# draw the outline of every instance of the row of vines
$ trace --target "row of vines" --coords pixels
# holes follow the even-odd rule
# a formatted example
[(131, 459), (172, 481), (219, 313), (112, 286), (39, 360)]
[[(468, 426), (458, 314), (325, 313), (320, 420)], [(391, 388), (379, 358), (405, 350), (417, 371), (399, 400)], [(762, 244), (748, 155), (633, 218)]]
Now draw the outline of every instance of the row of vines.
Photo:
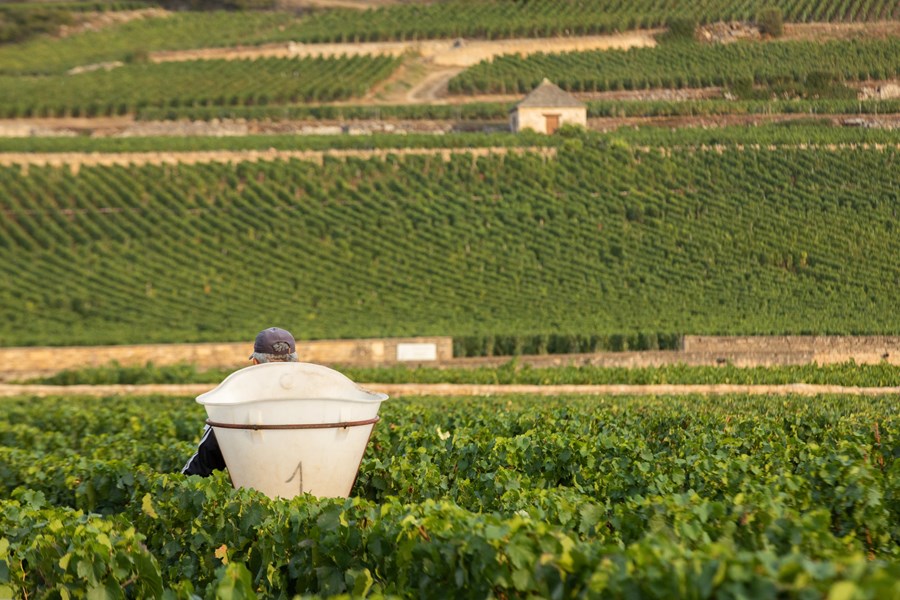
[[(814, 100), (796, 105), (789, 102), (675, 102), (661, 103), (592, 102), (591, 116), (698, 114), (827, 110), (843, 113), (883, 112), (892, 108), (890, 102), (856, 102), (856, 92), (844, 86), (845, 81), (887, 80), (898, 75), (897, 56), (900, 45), (895, 39), (820, 43), (804, 42), (753, 43), (712, 46), (675, 44), (665, 49), (638, 49), (534, 55), (524, 58), (512, 54), (480, 63), (450, 80), (449, 92), (459, 94), (525, 94), (549, 76), (563, 88), (575, 92), (721, 86), (751, 90), (754, 85), (791, 87), (792, 95), (835, 97), (845, 100)], [(406, 118), (503, 119), (508, 106), (500, 103), (492, 105), (427, 107), (304, 107), (297, 104), (341, 101), (362, 96), (396, 69), (399, 58), (354, 56), (349, 58), (263, 59), (240, 61), (219, 60), (127, 65), (109, 71), (101, 70), (76, 75), (0, 76), (0, 88), (7, 91), (0, 100), (0, 116), (7, 118), (144, 114), (143, 118), (203, 118), (207, 113), (219, 118)]]
[[(345, 121), (379, 119), (426, 120), (442, 120), (455, 122), (473, 122), (471, 127), (476, 127), (480, 122), (507, 123), (514, 102), (467, 102), (463, 104), (401, 105), (291, 105), (271, 106), (146, 108), (138, 111), (136, 119), (146, 121), (180, 120), (205, 121), (222, 119), (268, 120), (275, 121), (306, 120), (336, 120)], [(841, 98), (776, 98), (741, 100), (719, 98), (696, 100), (585, 100), (588, 118), (663, 117), (692, 117), (734, 115), (855, 115), (875, 116), (900, 113), (900, 99), (878, 99), (864, 100)]]
[(306, 42), (347, 42), (447, 38), (521, 38), (605, 34), (632, 29), (662, 27), (672, 17), (689, 17), (701, 22), (726, 21), (755, 21), (763, 8), (771, 6), (779, 8), (787, 21), (806, 22), (818, 21), (843, 22), (884, 20), (900, 18), (900, 9), (889, 0), (755, 0), (737, 3), (723, 0), (704, 0), (693, 2), (682, 0), (490, 0), (486, 1), (453, 0), (427, 4), (409, 3), (365, 11), (328, 11), (309, 16), (295, 32), (296, 39)]
[(574, 92), (590, 92), (663, 88), (697, 88), (713, 86), (773, 85), (785, 82), (811, 83), (815, 80), (860, 81), (890, 79), (900, 74), (900, 64), (896, 59), (900, 51), (900, 39), (889, 38), (884, 40), (861, 40), (818, 42), (799, 41), (762, 43), (750, 42), (721, 45), (671, 44), (663, 48), (643, 48), (550, 54), (536, 54), (528, 56), (506, 55), (482, 62), (454, 77), (449, 84), (449, 92), (459, 94), (502, 93), (528, 93), (547, 76), (561, 87)]
[(670, 17), (689, 18), (702, 22), (754, 20), (762, 8), (769, 6), (780, 8), (786, 20), (802, 22), (846, 22), (900, 20), (900, 7), (891, 0), (755, 0), (738, 3), (716, 0), (692, 2), (684, 0), (641, 0), (632, 2), (621, 0), (453, 0), (429, 3), (400, 3), (366, 11), (337, 9), (303, 13), (268, 11), (179, 13), (144, 18), (59, 39), (51, 36), (42, 36), (23, 43), (0, 48), (0, 74), (60, 74), (73, 67), (112, 61), (126, 61), (158, 51), (290, 42), (348, 42), (450, 38), (504, 38), (602, 34), (638, 28), (662, 27)]
[(282, 134), (209, 137), (204, 136), (112, 137), (40, 137), (0, 139), (0, 153), (161, 153), (225, 151), (309, 151), (335, 154), (355, 150), (386, 154), (420, 150), (426, 153), (433, 150), (446, 149), (457, 153), (486, 148), (499, 153), (508, 148), (546, 149), (577, 145), (576, 138), (590, 145), (631, 145), (638, 148), (655, 147), (699, 147), (725, 145), (737, 147), (843, 146), (865, 150), (900, 144), (900, 136), (890, 128), (834, 127), (829, 119), (812, 114), (783, 122), (750, 127), (736, 126), (705, 128), (666, 128), (650, 126), (617, 129), (607, 133), (571, 129), (558, 136), (547, 136), (526, 130), (515, 134), (509, 132), (477, 133), (471, 132), (442, 134), (420, 133), (353, 135), (298, 135)]
[[(591, 116), (603, 116), (830, 111), (841, 113), (868, 113), (892, 110), (893, 102), (856, 101), (857, 91), (845, 85), (850, 82), (891, 79), (900, 74), (895, 58), (900, 51), (900, 42), (894, 39), (845, 41), (748, 43), (723, 45), (672, 44), (664, 50), (643, 48), (527, 56), (508, 55), (482, 62), (451, 79), (448, 90), (455, 94), (526, 94), (548, 76), (564, 89), (578, 93), (665, 88), (695, 88), (722, 86), (747, 99), (742, 102), (722, 101), (643, 103), (596, 101), (590, 103)], [(200, 118), (350, 119), (354, 118), (463, 119), (506, 119), (507, 103), (479, 103), (473, 106), (302, 106), (360, 98), (395, 71), (400, 58), (355, 56), (336, 58), (319, 58), (191, 61), (153, 64), (129, 64), (110, 70), (101, 69), (76, 75), (0, 76), (0, 117), (86, 117), (137, 114), (145, 119)], [(754, 100), (753, 86), (764, 86), (777, 96), (781, 91), (808, 99), (804, 102)]]
[(304, 338), (428, 335), (638, 334), (897, 333), (895, 290), (898, 286), (896, 146), (672, 147), (636, 149), (627, 142), (586, 137), (567, 140), (555, 158), (533, 154), (384, 157), (376, 159), (325, 159), (323, 166), (300, 161), (168, 166), (53, 168), (0, 168), (0, 343), (10, 345), (238, 340), (267, 323), (278, 323)]
[[(900, 387), (900, 366), (890, 364), (886, 361), (876, 364), (857, 364), (851, 361), (835, 364), (810, 364), (757, 367), (739, 367), (728, 363), (716, 366), (698, 366), (679, 364), (644, 367), (567, 366), (533, 367), (517, 355), (499, 366), (439, 367), (409, 366), (369, 367), (347, 366), (340, 370), (352, 380), (369, 383), (456, 383), (498, 385), (513, 384), (548, 385), (586, 385), (621, 384), (625, 385), (710, 384), (777, 385), (799, 383), (856, 387)], [(132, 385), (182, 383), (219, 383), (234, 369), (214, 369), (198, 371), (195, 365), (185, 363), (173, 365), (121, 365), (114, 362), (103, 366), (61, 371), (51, 376), (36, 379), (31, 382), (55, 385)], [(519, 353), (538, 354), (534, 349), (502, 348), (499, 344), (504, 341), (493, 338), (496, 355)]]
[(90, 117), (131, 114), (148, 107), (176, 107), (241, 106), (336, 101), (363, 96), (373, 85), (389, 76), (399, 64), (399, 60), (384, 56), (376, 57), (355, 56), (336, 58), (262, 59), (233, 61), (218, 60), (129, 65), (110, 70), (99, 70), (76, 75), (42, 76), (0, 76), (0, 118), (39, 117)]
[(511, 397), (391, 400), (385, 403), (349, 499), (271, 500), (252, 490), (233, 490), (223, 473), (206, 480), (177, 474), (200, 434), (204, 411), (189, 398), (24, 398), (4, 400), (0, 428), (0, 595), (13, 598), (98, 596), (112, 598), (291, 597), (295, 594), (387, 594), (405, 598), (564, 597), (584, 596), (662, 598), (896, 598), (900, 576), (900, 453), (897, 406), (891, 397), (732, 397), (702, 398)]
[(226, 11), (190, 12), (184, 11), (130, 20), (114, 26), (103, 27), (68, 36), (42, 36), (14, 45), (0, 46), (0, 75), (35, 75), (62, 74), (75, 67), (116, 61), (133, 62), (155, 51), (177, 50), (257, 44), (292, 39), (288, 37), (278, 39), (279, 29), (297, 19), (292, 13), (253, 11)]

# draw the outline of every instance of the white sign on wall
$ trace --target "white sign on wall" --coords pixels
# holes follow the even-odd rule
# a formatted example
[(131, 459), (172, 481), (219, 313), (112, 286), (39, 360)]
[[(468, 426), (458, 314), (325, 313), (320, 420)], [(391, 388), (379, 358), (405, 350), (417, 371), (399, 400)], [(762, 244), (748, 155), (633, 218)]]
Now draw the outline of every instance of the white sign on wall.
[(432, 361), (437, 360), (437, 345), (434, 343), (397, 343), (397, 361)]

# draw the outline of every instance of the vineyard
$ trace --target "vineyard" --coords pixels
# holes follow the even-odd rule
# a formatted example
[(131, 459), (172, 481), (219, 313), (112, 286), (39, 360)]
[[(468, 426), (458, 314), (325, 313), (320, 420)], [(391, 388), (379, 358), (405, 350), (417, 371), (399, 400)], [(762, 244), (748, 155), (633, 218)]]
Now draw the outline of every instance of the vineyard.
[[(216, 119), (243, 119), (260, 121), (323, 120), (445, 120), (453, 123), (482, 122), (507, 125), (510, 110), (516, 102), (488, 102), (475, 101), (462, 104), (358, 105), (292, 105), (270, 106), (147, 108), (138, 111), (135, 119), (143, 121), (189, 120), (196, 121), (208, 121)], [(900, 113), (900, 100), (863, 100), (843, 98), (793, 98), (784, 99), (775, 97), (764, 100), (729, 100), (722, 98), (703, 100), (585, 100), (588, 118), (663, 117), (698, 117), (732, 115), (880, 115)]]
[[(838, 364), (812, 364), (769, 367), (737, 367), (729, 364), (717, 366), (691, 366), (680, 364), (652, 367), (614, 367), (580, 366), (536, 367), (520, 363), (518, 356), (498, 367), (429, 367), (423, 366), (341, 367), (340, 371), (355, 381), (374, 383), (455, 383), (496, 385), (519, 384), (542, 385), (600, 385), (609, 384), (642, 385), (742, 384), (747, 385), (777, 385), (798, 383), (855, 387), (900, 387), (900, 367), (883, 362), (878, 364), (856, 364), (852, 361)], [(134, 385), (184, 383), (201, 383), (218, 384), (234, 369), (215, 369), (200, 371), (193, 364), (128, 366), (113, 363), (105, 366), (63, 371), (31, 382), (65, 386), (78, 385)], [(540, 348), (504, 348), (501, 340), (494, 339), (496, 354), (540, 354)]]
[(6, 90), (0, 101), (0, 117), (9, 118), (33, 117), (92, 117), (133, 113), (145, 107), (214, 106), (235, 106), (337, 101), (364, 95), (372, 85), (390, 75), (399, 63), (391, 57), (357, 57), (348, 58), (264, 59), (241, 61), (198, 61), (194, 62), (133, 65), (108, 71), (100, 70), (72, 76), (0, 77), (0, 89)]
[[(455, 94), (525, 94), (549, 75), (563, 88), (581, 93), (672, 88), (726, 87), (744, 101), (636, 102), (594, 101), (590, 103), (590, 116), (682, 114), (735, 114), (769, 112), (799, 112), (874, 113), (893, 109), (897, 101), (857, 101), (857, 91), (847, 83), (891, 79), (900, 74), (895, 56), (900, 54), (900, 40), (881, 40), (748, 43), (724, 45), (671, 44), (665, 50), (641, 48), (527, 56), (507, 55), (475, 65), (450, 80), (448, 90)], [(355, 56), (336, 58), (260, 58), (253, 60), (201, 60), (154, 64), (129, 64), (110, 70), (99, 69), (75, 75), (51, 74), (34, 76), (0, 75), (0, 118), (47, 117), (88, 117), (136, 114), (142, 119), (207, 118), (298, 119), (405, 119), (505, 120), (510, 103), (478, 103), (472, 106), (325, 106), (321, 104), (360, 98), (399, 68), (402, 58)], [(807, 99), (802, 103), (781, 97)]]
[(900, 7), (888, 0), (796, 0), (756, 1), (738, 3), (716, 0), (689, 2), (682, 0), (637, 0), (491, 0), (475, 2), (468, 0), (451, 0), (425, 4), (413, 3), (384, 7), (368, 11), (334, 10), (316, 13), (297, 23), (291, 34), (294, 40), (311, 43), (460, 38), (499, 39), (603, 34), (632, 29), (662, 27), (672, 17), (689, 17), (701, 22), (756, 19), (762, 9), (769, 6), (780, 8), (786, 20), (800, 22), (822, 21), (828, 22), (900, 19)]
[(262, 322), (279, 322), (303, 338), (427, 335), (628, 335), (659, 341), (673, 334), (897, 333), (895, 290), (898, 285), (896, 219), (896, 146), (736, 147), (702, 149), (693, 145), (636, 149), (622, 138), (565, 138), (555, 159), (537, 154), (439, 157), (413, 155), (372, 159), (326, 159), (322, 165), (293, 160), (255, 163), (127, 167), (82, 167), (78, 172), (48, 167), (0, 169), (0, 273), (0, 344), (17, 345), (222, 341), (242, 340)]
[(161, 50), (179, 50), (218, 46), (232, 46), (278, 40), (272, 37), (279, 27), (294, 19), (285, 13), (261, 12), (178, 12), (165, 17), (135, 20), (112, 27), (59, 39), (52, 37), (39, 37), (20, 44), (0, 47), (0, 75), (61, 75), (73, 67), (115, 61), (133, 61), (150, 52)]
[[(363, 11), (338, 9), (291, 13), (267, 11), (190, 13), (158, 11), (138, 19), (62, 37), (42, 35), (21, 43), (0, 45), (0, 118), (73, 118), (135, 115), (142, 119), (216, 118), (275, 119), (411, 119), (504, 120), (508, 103), (479, 103), (474, 106), (403, 105), (401, 90), (420, 82), (413, 73), (424, 68), (415, 43), (424, 39), (578, 36), (663, 26), (673, 16), (704, 22), (737, 19), (753, 21), (762, 7), (750, 2), (737, 6), (716, 0), (688, 5), (680, 1), (624, 3), (617, 0), (507, 2), (455, 0), (431, 4), (407, 3)], [(760, 41), (732, 44), (663, 43), (666, 47), (519, 56), (511, 46), (504, 54), (457, 74), (447, 87), (458, 103), (475, 94), (523, 95), (548, 76), (568, 91), (588, 93), (678, 88), (724, 87), (740, 103), (718, 101), (714, 108), (693, 101), (651, 106), (604, 102), (591, 106), (592, 116), (610, 116), (610, 112), (649, 115), (695, 110), (701, 113), (816, 110), (817, 103), (831, 102), (837, 113), (869, 113), (893, 107), (893, 101), (857, 103), (856, 83), (890, 80), (898, 76), (896, 37), (873, 34), (856, 39), (827, 41)], [(410, 44), (405, 54), (395, 59), (380, 55), (377, 43), (367, 49), (375, 54), (333, 58), (262, 58), (239, 60), (212, 59), (158, 64), (156, 52), (262, 45), (331, 42), (375, 42), (395, 40)], [(896, 18), (897, 7), (876, 0), (815, 3), (805, 0), (789, 0), (779, 7), (787, 20), (855, 23)], [(400, 96), (388, 96), (399, 105), (376, 108), (386, 91), (377, 85), (383, 83)], [(328, 106), (353, 99), (361, 100), (361, 106)], [(810, 106), (783, 103), (794, 98), (806, 100)], [(466, 52), (464, 39), (453, 47)]]
[[(557, 147), (560, 140), (535, 134), (514, 135), (507, 133), (449, 133), (444, 135), (424, 134), (375, 134), (363, 136), (310, 135), (284, 135), (280, 134), (212, 137), (195, 136), (173, 137), (60, 137), (0, 138), (0, 153), (57, 153), (80, 152), (85, 153), (180, 152), (227, 151), (303, 150), (316, 151), (368, 150), (385, 152), (424, 149), (449, 149), (472, 150), (480, 148), (529, 147)], [(866, 141), (892, 142), (896, 136), (885, 133), (844, 130), (840, 139), (860, 143)], [(831, 140), (838, 139), (836, 130), (826, 137)]]
[[(300, 1), (289, 11), (148, 11), (102, 19), (91, 11), (151, 8), (141, 1), (0, 4), (0, 42), (0, 68), (0, 118), (15, 136), (32, 126), (65, 133), (102, 131), (96, 122), (129, 123), (153, 132), (153, 121), (236, 119), (254, 134), (236, 137), (0, 137), (0, 347), (241, 341), (273, 323), (307, 339), (449, 335), (457, 357), (678, 348), (685, 334), (900, 334), (899, 131), (900, 100), (875, 88), (900, 79), (897, 0), (452, 0), (393, 3), (367, 10), (313, 8)], [(883, 388), (900, 385), (900, 367), (888, 363), (781, 366), (540, 367), (519, 356), (479, 367), (341, 369), (355, 381), (378, 384), (569, 385), (836, 385), (848, 388), (832, 395), (554, 396), (545, 388), (528, 395), (394, 398), (384, 403), (349, 499), (270, 499), (252, 490), (234, 490), (226, 472), (204, 479), (179, 474), (202, 434), (204, 411), (191, 397), (135, 396), (23, 396), (0, 400), (0, 598), (411, 598), (772, 598), (848, 600), (900, 598), (900, 410)], [(511, 106), (546, 77), (585, 100), (592, 121), (689, 116), (695, 129), (621, 127), (607, 134), (567, 128), (552, 136), (504, 132)], [(57, 373), (47, 384), (216, 383), (230, 371), (112, 364)], [(637, 30), (655, 48), (521, 55), (506, 41), (479, 55), (469, 41), (599, 35)], [(184, 49), (301, 50), (296, 44), (377, 42), (339, 57), (221, 60), (223, 51), (197, 52), (204, 60), (156, 62)], [(727, 44), (686, 42), (697, 24), (762, 30), (766, 11), (788, 23), (785, 37)], [(256, 135), (268, 131), (292, 132), (317, 120), (339, 132), (366, 120), (412, 131), (407, 135)], [(795, 114), (792, 124), (707, 129), (717, 116)], [(444, 64), (415, 48), (420, 40), (438, 40), (471, 60)], [(396, 40), (410, 46), (399, 58), (375, 55)], [(159, 164), (206, 152), (218, 162)], [(459, 70), (501, 47), (510, 53)]]
[[(459, 359), (440, 367), (341, 368), (353, 380), (374, 385), (793, 385), (847, 386), (827, 395), (555, 396), (546, 386), (532, 395), (399, 397), (382, 407), (349, 498), (270, 499), (253, 490), (233, 489), (227, 472), (205, 479), (180, 475), (207, 416), (192, 397), (32, 395), (0, 399), (0, 598), (444, 598), (900, 599), (900, 408), (886, 386), (900, 386), (894, 351), (881, 364), (807, 364), (753, 369), (720, 362), (719, 366), (533, 367), (545, 358), (524, 355), (683, 348), (684, 335), (900, 335), (900, 100), (878, 87), (900, 80), (898, 0), (447, 0), (391, 3), (373, 9), (311, 8), (311, 2), (290, 3), (292, 10), (167, 11), (156, 8), (105, 20), (89, 13), (151, 7), (131, 0), (0, 4), (0, 347), (245, 341), (263, 326), (285, 326), (297, 339), (453, 336), (454, 357), (515, 355), (514, 359)], [(555, 136), (506, 132), (510, 108), (546, 76), (587, 102), (590, 127), (619, 128), (606, 134), (564, 126)], [(216, 384), (230, 372), (195, 365), (85, 367), (43, 380), (51, 394), (77, 393), (52, 385)], [(388, 43), (333, 57), (163, 61), (160, 52), (253, 46), (408, 41), (399, 58), (377, 55)], [(482, 55), (466, 40), (571, 37), (645, 30), (639, 34), (654, 48), (516, 55), (515, 42), (487, 43)], [(758, 39), (728, 44), (681, 41), (699, 24), (742, 27)], [(712, 128), (709, 123), (793, 114), (791, 124)], [(818, 23), (777, 41), (763, 29), (766, 12), (780, 24)], [(679, 129), (631, 126), (637, 119), (689, 117), (693, 126)], [(250, 135), (182, 136), (183, 130), (225, 133), (215, 119), (235, 119)], [(416, 42), (444, 39), (446, 64), (416, 50)], [(295, 135), (303, 127), (393, 135)], [(201, 129), (154, 121), (207, 120)], [(177, 136), (130, 137), (137, 130)]]
[(640, 48), (617, 50), (532, 55), (524, 58), (512, 55), (498, 57), (492, 61), (484, 61), (456, 76), (449, 84), (450, 93), (525, 93), (533, 89), (546, 77), (551, 77), (562, 88), (577, 92), (663, 88), (691, 88), (762, 84), (769, 86), (785, 82), (809, 83), (811, 79), (862, 81), (894, 78), (900, 73), (900, 63), (895, 59), (900, 52), (900, 39), (811, 42), (736, 43), (724, 45), (670, 44), (664, 50)]
[(572, 596), (730, 598), (889, 598), (898, 596), (900, 529), (900, 466), (897, 407), (893, 398), (817, 397), (640, 398), (625, 400), (600, 397), (509, 397), (391, 400), (385, 403), (349, 499), (270, 500), (251, 490), (232, 490), (226, 475), (203, 479), (176, 474), (196, 444), (205, 414), (190, 398), (8, 399), (0, 422), (0, 594), (15, 597), (102, 595), (109, 597), (215, 597), (290, 597), (296, 594), (385, 594), (411, 598)]
[(629, 2), (618, 0), (491, 0), (475, 2), (468, 0), (451, 0), (446, 2), (398, 4), (367, 11), (330, 10), (298, 15), (293, 13), (265, 11), (192, 13), (176, 12), (164, 18), (148, 18), (59, 40), (43, 36), (13, 47), (0, 48), (0, 74), (61, 73), (75, 66), (127, 59), (134, 53), (283, 42), (350, 42), (447, 38), (486, 38), (543, 37), (600, 34), (639, 28), (661, 27), (672, 17), (688, 17), (703, 22), (756, 19), (761, 9), (768, 6), (780, 7), (786, 20), (797, 22), (852, 22), (900, 19), (900, 8), (892, 0), (785, 0), (736, 3), (719, 0), (688, 2), (684, 0), (644, 0)]
[[(310, 135), (297, 136), (280, 134), (212, 137), (195, 136), (175, 137), (55, 137), (0, 138), (0, 153), (85, 153), (89, 154), (209, 152), (214, 151), (303, 151), (332, 152), (362, 150), (384, 153), (437, 149), (467, 150), (517, 148), (558, 148), (565, 145), (566, 139), (558, 136), (545, 136), (526, 131), (515, 134), (507, 132), (484, 133), (410, 134), (374, 134), (362, 136)], [(787, 123), (746, 127), (689, 128), (671, 129), (656, 127), (624, 128), (608, 133), (578, 133), (591, 144), (598, 145), (623, 142), (638, 148), (655, 147), (692, 147), (716, 145), (781, 147), (802, 145), (875, 147), (883, 145), (894, 146), (900, 143), (900, 136), (890, 129), (876, 129), (833, 127), (819, 119), (811, 118)], [(0, 162), (8, 157), (0, 156)]]

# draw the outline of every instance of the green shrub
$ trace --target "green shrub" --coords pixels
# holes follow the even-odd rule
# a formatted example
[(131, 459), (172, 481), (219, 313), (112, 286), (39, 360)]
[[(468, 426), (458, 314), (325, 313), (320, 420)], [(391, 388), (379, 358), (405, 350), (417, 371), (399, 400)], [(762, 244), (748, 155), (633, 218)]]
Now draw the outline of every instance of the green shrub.
[(71, 24), (73, 20), (72, 15), (69, 11), (50, 8), (37, 7), (20, 8), (0, 8), (0, 44), (21, 42), (42, 33), (56, 32), (60, 26)]
[(673, 41), (692, 41), (698, 24), (697, 19), (693, 17), (685, 17), (680, 16), (676, 17), (669, 17), (666, 22), (666, 26), (668, 30), (664, 38)]
[(757, 18), (757, 23), (761, 33), (773, 37), (781, 37), (784, 32), (783, 14), (781, 8), (771, 6), (762, 9)]

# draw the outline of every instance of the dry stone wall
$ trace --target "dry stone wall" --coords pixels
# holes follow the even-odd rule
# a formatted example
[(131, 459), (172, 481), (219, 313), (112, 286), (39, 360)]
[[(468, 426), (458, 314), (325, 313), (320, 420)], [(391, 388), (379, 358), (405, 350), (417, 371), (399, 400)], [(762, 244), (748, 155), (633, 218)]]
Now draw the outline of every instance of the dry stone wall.
[(793, 357), (806, 359), (798, 362), (825, 364), (846, 362), (852, 359), (858, 363), (874, 363), (886, 361), (892, 364), (900, 364), (900, 336), (685, 336), (682, 349), (686, 354), (707, 355), (737, 363), (735, 359), (764, 365), (769, 363), (770, 357)]
[[(583, 354), (527, 356), (518, 357), (518, 363), (539, 366), (585, 365), (632, 368), (681, 364), (701, 366), (730, 364), (740, 367), (841, 363), (852, 360), (860, 364), (887, 362), (900, 366), (900, 336), (685, 336), (682, 350), (655, 351), (608, 352)], [(198, 369), (247, 367), (252, 346), (250, 342), (235, 343), (163, 344), (122, 346), (0, 348), (0, 381), (12, 381), (51, 374), (61, 370), (103, 366), (115, 361), (122, 365), (143, 365), (150, 362), (158, 366), (186, 363), (194, 364)], [(300, 361), (322, 364), (371, 366), (402, 363), (441, 366), (498, 366), (509, 361), (510, 357), (453, 358), (452, 337), (429, 337), (425, 338), (402, 338), (302, 341), (297, 344)]]
[[(124, 366), (141, 366), (151, 362), (158, 367), (183, 363), (193, 364), (200, 370), (215, 368), (235, 368), (249, 365), (249, 356), (252, 351), (252, 341), (235, 343), (162, 344), (109, 346), (0, 348), (0, 380), (16, 380), (49, 374), (63, 370), (103, 366), (115, 361)], [(428, 337), (424, 338), (400, 338), (300, 341), (297, 345), (298, 358), (302, 361), (321, 364), (372, 365), (396, 363), (401, 360), (412, 363), (442, 361), (452, 359), (452, 337)]]

